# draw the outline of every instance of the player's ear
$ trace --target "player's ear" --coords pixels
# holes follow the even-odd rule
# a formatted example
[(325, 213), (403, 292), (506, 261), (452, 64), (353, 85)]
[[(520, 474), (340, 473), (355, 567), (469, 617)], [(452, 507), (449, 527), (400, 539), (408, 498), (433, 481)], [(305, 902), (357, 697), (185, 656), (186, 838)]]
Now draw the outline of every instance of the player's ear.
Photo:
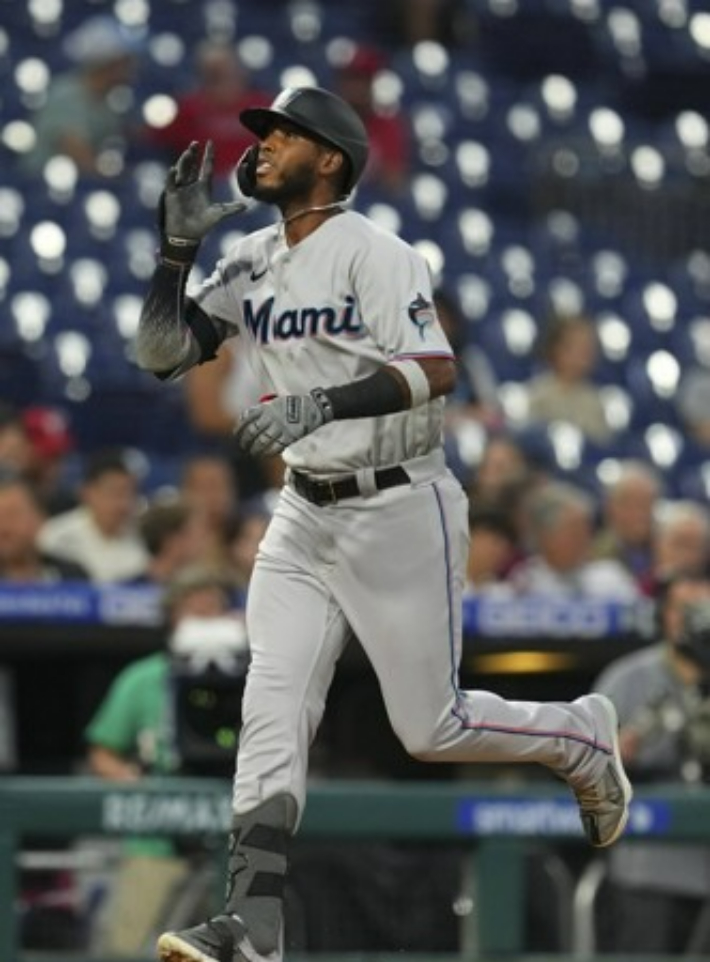
[(342, 170), (345, 159), (341, 151), (327, 148), (322, 152), (320, 160), (323, 173), (331, 177), (336, 175)]

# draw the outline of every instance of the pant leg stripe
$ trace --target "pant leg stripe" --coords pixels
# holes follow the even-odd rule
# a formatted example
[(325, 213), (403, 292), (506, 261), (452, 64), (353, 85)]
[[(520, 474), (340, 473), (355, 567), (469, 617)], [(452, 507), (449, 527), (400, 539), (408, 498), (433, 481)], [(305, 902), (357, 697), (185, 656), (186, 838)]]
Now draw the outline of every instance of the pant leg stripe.
[(453, 613), (451, 546), (446, 516), (441, 495), (435, 482), (433, 488), (440, 517), (444, 546), (448, 617), (448, 637), (451, 674), (451, 684), (457, 705), (460, 699), (460, 691), (458, 683), (458, 664), (456, 654), (456, 644)]
[(519, 728), (506, 726), (498, 726), (484, 723), (476, 724), (458, 716), (463, 728), (470, 730), (486, 731), (506, 734), (539, 737), (561, 738), (566, 740), (575, 741), (587, 745), (608, 755), (613, 755), (613, 747), (599, 742), (595, 739), (586, 737), (575, 732)]

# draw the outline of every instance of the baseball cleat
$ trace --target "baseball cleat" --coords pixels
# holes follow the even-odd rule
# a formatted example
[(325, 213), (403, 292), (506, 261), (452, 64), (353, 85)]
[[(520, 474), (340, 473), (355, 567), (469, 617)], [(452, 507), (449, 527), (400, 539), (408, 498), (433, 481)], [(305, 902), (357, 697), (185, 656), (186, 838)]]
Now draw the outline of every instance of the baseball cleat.
[[(251, 958), (258, 958), (246, 939), (244, 925), (236, 918), (229, 915), (220, 915), (206, 922), (185, 930), (164, 933), (158, 938), (157, 946), (160, 962), (246, 962)], [(241, 951), (240, 946), (246, 947), (246, 955)]]
[(630, 802), (633, 794), (631, 785), (624, 769), (619, 750), (617, 711), (610, 699), (603, 695), (594, 693), (579, 700), (585, 702), (595, 720), (599, 743), (608, 744), (611, 750), (606, 767), (597, 782), (584, 788), (572, 786), (579, 806), (582, 824), (587, 838), (591, 845), (598, 848), (610, 846), (622, 835), (628, 821)]

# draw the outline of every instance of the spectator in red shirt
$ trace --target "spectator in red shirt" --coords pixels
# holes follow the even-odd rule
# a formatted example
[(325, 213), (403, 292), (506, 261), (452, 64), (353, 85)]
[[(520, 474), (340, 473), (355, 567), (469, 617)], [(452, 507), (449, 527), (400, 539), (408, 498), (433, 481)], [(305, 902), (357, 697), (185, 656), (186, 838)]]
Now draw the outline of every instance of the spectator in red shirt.
[(386, 67), (385, 57), (375, 48), (361, 46), (355, 48), (350, 58), (340, 65), (336, 73), (337, 93), (357, 110), (366, 126), (370, 147), (370, 154), (363, 181), (397, 192), (406, 185), (410, 169), (410, 129), (404, 115), (399, 111), (392, 112), (379, 106), (374, 95), (374, 82), (378, 73)]
[(197, 47), (195, 64), (196, 78), (195, 85), (177, 97), (177, 111), (172, 121), (165, 127), (152, 129), (149, 134), (150, 141), (165, 149), (171, 162), (194, 140), (204, 143), (211, 139), (215, 148), (214, 174), (218, 178), (230, 175), (244, 150), (254, 142), (253, 136), (239, 121), (239, 113), (247, 107), (268, 106), (274, 97), (265, 92), (252, 89), (248, 73), (239, 58), (236, 48), (227, 42), (205, 41)]

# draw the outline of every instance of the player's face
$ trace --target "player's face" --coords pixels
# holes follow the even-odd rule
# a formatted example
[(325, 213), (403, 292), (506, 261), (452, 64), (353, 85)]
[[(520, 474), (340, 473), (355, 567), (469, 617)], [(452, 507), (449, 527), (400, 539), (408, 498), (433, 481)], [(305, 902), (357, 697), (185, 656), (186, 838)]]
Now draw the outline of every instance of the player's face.
[(317, 168), (319, 157), (324, 148), (293, 124), (283, 121), (274, 126), (260, 142), (256, 176), (257, 180), (254, 195), (258, 200), (283, 206), (295, 201), (309, 200), (318, 181)]

